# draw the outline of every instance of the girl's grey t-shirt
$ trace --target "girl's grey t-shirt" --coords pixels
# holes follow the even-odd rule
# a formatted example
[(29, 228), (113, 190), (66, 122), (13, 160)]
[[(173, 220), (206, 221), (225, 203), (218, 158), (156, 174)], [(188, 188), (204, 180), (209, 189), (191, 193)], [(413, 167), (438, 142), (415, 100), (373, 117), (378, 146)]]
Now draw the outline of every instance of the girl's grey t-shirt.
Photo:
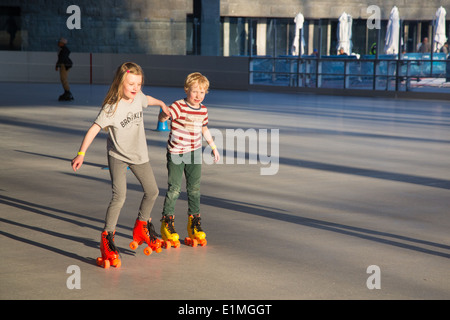
[(147, 145), (144, 127), (143, 114), (143, 108), (148, 107), (148, 101), (146, 96), (140, 91), (136, 96), (131, 104), (121, 100), (118, 104), (116, 111), (113, 113), (106, 112), (112, 107), (109, 104), (102, 108), (94, 122), (102, 128), (108, 130), (107, 149), (109, 155), (115, 158), (131, 164), (141, 164), (149, 161)]

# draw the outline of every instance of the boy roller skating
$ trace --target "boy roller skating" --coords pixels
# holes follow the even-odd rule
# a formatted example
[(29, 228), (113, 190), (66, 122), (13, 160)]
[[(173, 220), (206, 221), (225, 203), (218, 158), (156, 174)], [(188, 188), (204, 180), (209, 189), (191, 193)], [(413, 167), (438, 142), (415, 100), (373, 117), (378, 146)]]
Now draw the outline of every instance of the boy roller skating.
[(188, 197), (188, 215), (187, 226), (188, 236), (185, 240), (185, 244), (192, 246), (199, 244), (202, 246), (206, 245), (206, 235), (200, 225), (200, 192), (202, 136), (206, 139), (213, 153), (215, 162), (219, 161), (220, 157), (208, 128), (208, 110), (202, 103), (209, 88), (209, 79), (197, 72), (188, 75), (185, 81), (184, 89), (187, 97), (176, 101), (169, 107), (170, 117), (161, 111), (159, 121), (163, 122), (171, 118), (171, 125), (167, 148), (168, 188), (165, 198), (161, 224), (161, 234), (164, 241), (163, 247), (170, 248), (170, 246), (179, 247), (179, 235), (175, 232), (174, 220), (174, 207), (181, 190), (181, 182), (184, 173), (186, 180), (186, 189)]

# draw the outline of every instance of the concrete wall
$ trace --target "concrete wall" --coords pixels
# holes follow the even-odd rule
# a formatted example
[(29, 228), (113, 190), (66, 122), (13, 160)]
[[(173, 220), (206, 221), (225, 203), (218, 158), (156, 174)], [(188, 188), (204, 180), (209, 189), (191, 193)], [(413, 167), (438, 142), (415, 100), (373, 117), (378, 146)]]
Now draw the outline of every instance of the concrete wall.
[(221, 16), (262, 17), (272, 17), (285, 18), (294, 17), (298, 12), (302, 12), (306, 19), (332, 18), (337, 19), (344, 11), (350, 14), (355, 19), (366, 19), (372, 14), (367, 12), (367, 7), (373, 4), (381, 8), (381, 19), (388, 19), (391, 10), (393, 6), (397, 6), (401, 15), (401, 19), (412, 20), (432, 20), (435, 15), (437, 9), (442, 6), (450, 13), (450, 0), (345, 0), (336, 1), (332, 0), (260, 0), (254, 1), (242, 0), (221, 0)]
[[(20, 27), (21, 49), (27, 51), (55, 51), (57, 41), (61, 36), (69, 39), (69, 46), (73, 51), (86, 52), (131, 53), (162, 54), (171, 54), (175, 55), (186, 54), (186, 13), (192, 11), (192, 0), (104, 0), (100, 1), (84, 0), (0, 0), (0, 7), (19, 7), (21, 14), (19, 20)], [(69, 5), (76, 5), (80, 8), (81, 24), (81, 29), (68, 29), (66, 23), (71, 14), (66, 12)]]
[[(131, 61), (138, 63), (144, 70), (146, 85), (169, 86), (182, 87), (186, 76), (190, 73), (198, 71), (207, 76), (211, 83), (211, 88), (222, 89), (248, 89), (248, 58), (240, 57), (212, 57), (160, 55), (92, 53), (92, 84), (110, 84), (116, 69), (122, 62)], [(56, 53), (46, 52), (0, 51), (0, 81), (11, 82), (42, 82), (55, 83), (59, 82), (59, 73), (54, 70), (57, 57)], [(91, 80), (91, 59), (89, 53), (72, 53), (70, 57), (75, 65), (69, 72), (69, 82), (89, 84)]]
[[(20, 15), (17, 19), (20, 27), (16, 46), (25, 51), (55, 51), (57, 39), (62, 36), (69, 39), (69, 48), (74, 52), (141, 53), (159, 55), (186, 55), (186, 16), (193, 13), (193, 0), (104, 0), (100, 1), (82, 0), (0, 0), (0, 7), (9, 7), (20, 8)], [(387, 19), (394, 4), (399, 8), (401, 19), (431, 21), (440, 5), (450, 11), (450, 0), (343, 0), (339, 1), (325, 0), (220, 0), (220, 17), (257, 17), (292, 18), (301, 11), (306, 19), (337, 19), (344, 11), (352, 15), (354, 19), (366, 19), (372, 14), (366, 12), (369, 5), (380, 6), (382, 19)], [(77, 5), (81, 11), (81, 29), (68, 30), (66, 23), (71, 14), (65, 11), (70, 5)], [(0, 12), (0, 25), (6, 21), (7, 15)], [(0, 29), (0, 36), (7, 36), (6, 31)]]

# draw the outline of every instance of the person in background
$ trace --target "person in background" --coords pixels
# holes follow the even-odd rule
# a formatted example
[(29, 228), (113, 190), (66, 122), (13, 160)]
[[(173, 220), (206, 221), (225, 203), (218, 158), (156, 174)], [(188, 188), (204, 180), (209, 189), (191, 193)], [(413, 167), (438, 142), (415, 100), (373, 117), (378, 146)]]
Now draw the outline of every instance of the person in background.
[(347, 56), (348, 55), (344, 50), (343, 48), (339, 48), (338, 55), (343, 55)]
[(448, 42), (445, 42), (441, 49), (440, 50), (441, 54), (442, 53), (448, 54), (449, 52), (448, 46)]
[(427, 37), (426, 36), (423, 40), (423, 42), (419, 44), (418, 48), (418, 52), (421, 53), (427, 53), (431, 52), (431, 46), (429, 42)]
[(69, 57), (70, 51), (67, 46), (67, 39), (61, 37), (58, 42), (59, 51), (58, 54), (58, 59), (56, 63), (55, 70), (60, 72), (60, 78), (64, 91), (64, 93), (59, 97), (58, 101), (69, 101), (74, 99), (72, 94), (70, 91), (70, 87), (68, 81), (68, 70), (72, 67), (73, 63)]

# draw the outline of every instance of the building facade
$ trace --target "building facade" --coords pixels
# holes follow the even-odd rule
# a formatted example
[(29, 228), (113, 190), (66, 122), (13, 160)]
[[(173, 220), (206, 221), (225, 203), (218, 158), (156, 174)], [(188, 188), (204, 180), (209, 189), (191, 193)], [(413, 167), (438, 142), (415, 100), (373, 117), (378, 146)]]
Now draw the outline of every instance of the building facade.
[[(336, 55), (338, 18), (344, 11), (353, 17), (352, 33), (353, 52), (363, 55), (369, 53), (378, 36), (382, 39), (378, 50), (382, 50), (387, 24), (391, 10), (395, 6), (399, 8), (405, 51), (413, 52), (424, 37), (433, 38), (433, 21), (439, 6), (450, 10), (450, 0), (343, 0), (338, 2), (327, 0), (171, 0), (105, 0), (98, 2), (87, 0), (0, 0), (0, 50), (45, 51), (56, 51), (56, 40), (63, 36), (68, 39), (72, 52), (115, 53), (140, 53), (158, 55), (193, 55), (238, 56), (260, 55), (279, 56), (291, 54), (295, 33), (294, 17), (299, 13), (304, 15), (303, 34), (305, 42), (304, 53), (309, 54), (318, 48), (323, 55)], [(380, 36), (377, 29), (367, 27), (367, 22), (375, 12), (367, 9), (373, 5), (378, 11), (380, 22)], [(67, 9), (73, 5), (80, 9), (79, 16)], [(74, 19), (79, 19), (79, 28), (70, 28)], [(447, 21), (447, 31), (450, 26)]]

